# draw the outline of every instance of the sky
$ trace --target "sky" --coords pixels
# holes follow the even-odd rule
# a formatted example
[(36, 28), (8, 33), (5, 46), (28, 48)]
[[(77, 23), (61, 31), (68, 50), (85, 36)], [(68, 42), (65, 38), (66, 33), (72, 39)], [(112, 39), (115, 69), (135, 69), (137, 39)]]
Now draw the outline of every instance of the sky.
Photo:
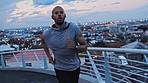
[(77, 23), (79, 22), (83, 23), (88, 22), (96, 22), (94, 21), (103, 22), (118, 21), (131, 20), (148, 19), (148, 0), (1, 0), (0, 5), (0, 29), (17, 28), (33, 27), (44, 26), (48, 26), (54, 23), (54, 22), (51, 18), (51, 13), (52, 9), (56, 6), (62, 6), (65, 10), (66, 16), (66, 21), (71, 22)]

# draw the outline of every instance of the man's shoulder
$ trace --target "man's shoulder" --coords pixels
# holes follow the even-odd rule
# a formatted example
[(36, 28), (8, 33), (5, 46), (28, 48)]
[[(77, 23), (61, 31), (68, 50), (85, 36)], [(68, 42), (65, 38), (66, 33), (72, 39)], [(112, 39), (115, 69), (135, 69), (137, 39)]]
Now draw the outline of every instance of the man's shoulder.
[(68, 22), (68, 24), (70, 24), (72, 26), (76, 26), (76, 24), (72, 22)]
[(80, 28), (75, 24), (77, 23), (69, 22), (69, 25), (70, 27), (75, 29), (76, 28)]
[(43, 31), (43, 35), (46, 35), (50, 33), (51, 31), (51, 27), (47, 28), (49, 29)]

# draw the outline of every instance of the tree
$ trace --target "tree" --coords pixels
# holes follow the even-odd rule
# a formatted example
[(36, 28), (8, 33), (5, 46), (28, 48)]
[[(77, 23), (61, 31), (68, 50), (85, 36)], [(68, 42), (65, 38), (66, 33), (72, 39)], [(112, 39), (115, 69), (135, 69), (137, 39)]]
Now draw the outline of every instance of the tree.
[(137, 28), (140, 29), (142, 29), (145, 34), (146, 29), (147, 31), (148, 29), (148, 25), (141, 25)]
[(148, 36), (144, 34), (141, 36), (141, 42), (146, 43), (144, 42), (148, 42)]

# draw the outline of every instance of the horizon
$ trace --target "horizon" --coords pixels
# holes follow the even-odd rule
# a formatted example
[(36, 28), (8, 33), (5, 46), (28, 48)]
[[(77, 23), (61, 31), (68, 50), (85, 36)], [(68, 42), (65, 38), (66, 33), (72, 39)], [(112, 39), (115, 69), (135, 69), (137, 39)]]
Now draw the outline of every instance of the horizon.
[[(1, 29), (0, 27), (0, 31), (1, 30), (10, 29), (8, 30), (13, 29), (22, 29), (31, 28), (44, 27), (51, 26), (49, 25), (42, 25), (40, 26), (35, 26), (23, 27), (17, 27), (9, 28)], [(134, 21), (147, 20), (148, 22), (148, 18), (144, 19), (136, 19), (124, 20), (117, 20), (120, 22), (130, 21)], [(107, 21), (105, 22), (100, 22), (98, 23), (103, 23), (114, 22), (118, 22), (116, 21)], [(82, 24), (85, 23), (91, 23), (89, 22), (81, 22)], [(96, 21), (90, 21), (93, 22), (98, 22)], [(76, 24), (77, 24), (77, 23), (76, 22)]]
[(0, 25), (1, 25), (0, 29), (5, 29), (20, 28), (31, 27), (48, 26), (54, 23), (52, 19), (51, 18), (51, 9), (57, 5), (62, 6), (65, 10), (67, 16), (65, 21), (77, 23), (96, 22), (100, 22), (98, 23), (105, 22), (111, 22), (120, 21), (133, 20), (148, 19), (148, 1), (146, 0), (137, 0), (133, 1), (125, 0), (106, 0), (108, 1), (100, 0), (20, 0), (2, 0), (0, 3), (0, 9), (2, 12), (0, 14), (2, 18), (0, 20)]

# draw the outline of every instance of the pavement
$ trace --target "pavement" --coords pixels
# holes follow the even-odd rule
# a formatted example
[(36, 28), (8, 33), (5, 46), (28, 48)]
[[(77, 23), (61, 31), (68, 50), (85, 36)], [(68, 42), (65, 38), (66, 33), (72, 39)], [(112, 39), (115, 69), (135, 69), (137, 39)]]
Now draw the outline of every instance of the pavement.
[(58, 81), (55, 75), (51, 75), (46, 73), (42, 73), (33, 71), (23, 70), (17, 69), (19, 70), (0, 70), (0, 83), (58, 83)]

